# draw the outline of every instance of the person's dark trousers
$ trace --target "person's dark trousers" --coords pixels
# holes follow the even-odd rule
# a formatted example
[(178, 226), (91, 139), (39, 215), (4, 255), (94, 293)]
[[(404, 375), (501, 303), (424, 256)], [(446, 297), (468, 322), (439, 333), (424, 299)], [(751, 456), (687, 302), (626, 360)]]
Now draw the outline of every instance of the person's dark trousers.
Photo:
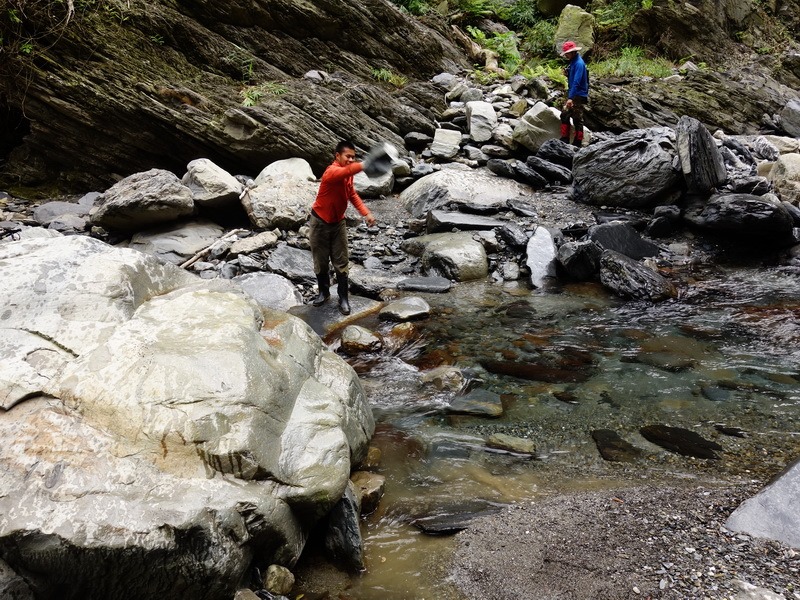
[(344, 273), (337, 273), (337, 292), (340, 312), (344, 315), (349, 315), (351, 311), (349, 300), (348, 274)]
[(323, 304), (330, 296), (329, 264), (332, 263), (337, 274), (342, 273), (346, 276), (349, 270), (349, 252), (347, 244), (347, 232), (345, 220), (335, 223), (328, 223), (322, 220), (312, 211), (309, 223), (309, 240), (316, 277), (320, 292), (311, 303), (316, 306)]
[(562, 108), (561, 117), (560, 140), (569, 144), (570, 132), (570, 119), (574, 126), (575, 133), (573, 141), (573, 146), (582, 147), (584, 137), (583, 116), (585, 108), (588, 102), (588, 98), (576, 97), (572, 99), (573, 103), (571, 108)]

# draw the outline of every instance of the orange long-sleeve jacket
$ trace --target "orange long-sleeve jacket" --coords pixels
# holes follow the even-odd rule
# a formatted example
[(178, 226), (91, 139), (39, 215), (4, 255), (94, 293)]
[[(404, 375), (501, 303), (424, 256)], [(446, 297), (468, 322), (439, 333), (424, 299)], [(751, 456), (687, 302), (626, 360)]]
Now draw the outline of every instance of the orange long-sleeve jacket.
[(348, 201), (352, 203), (358, 212), (363, 216), (368, 215), (369, 211), (356, 191), (353, 182), (354, 175), (363, 170), (362, 163), (352, 163), (346, 166), (342, 166), (335, 162), (328, 166), (323, 174), (317, 196), (312, 209), (322, 220), (328, 223), (336, 223), (344, 219)]

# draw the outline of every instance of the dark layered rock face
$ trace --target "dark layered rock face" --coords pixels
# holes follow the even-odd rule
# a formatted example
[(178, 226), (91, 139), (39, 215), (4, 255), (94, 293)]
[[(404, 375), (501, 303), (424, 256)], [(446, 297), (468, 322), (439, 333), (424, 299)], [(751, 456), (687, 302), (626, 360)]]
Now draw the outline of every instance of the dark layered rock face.
[[(24, 38), (15, 23), (0, 23), (5, 38), (13, 43), (0, 70), (0, 112), (4, 127), (0, 142), (0, 185), (9, 188), (59, 182), (62, 187), (82, 188), (106, 185), (125, 175), (155, 167), (184, 172), (188, 161), (201, 157), (209, 158), (233, 173), (257, 173), (268, 162), (291, 156), (304, 157), (319, 171), (330, 161), (332, 146), (340, 138), (351, 138), (362, 148), (381, 138), (402, 145), (402, 136), (412, 131), (433, 132), (431, 123), (443, 104), (442, 95), (427, 84), (412, 82), (464, 63), (462, 55), (437, 28), (419, 24), (385, 0), (344, 3), (318, 0), (302, 3), (280, 0), (245, 2), (109, 0), (101, 6), (85, 2), (65, 24), (66, 4), (51, 9), (65, 11), (60, 15), (34, 4), (24, 15), (25, 32), (35, 32), (33, 49), (26, 53), (12, 42)], [(410, 83), (400, 88), (376, 80), (372, 73), (381, 69), (407, 77)], [(303, 76), (314, 69), (323, 73), (316, 79)]]

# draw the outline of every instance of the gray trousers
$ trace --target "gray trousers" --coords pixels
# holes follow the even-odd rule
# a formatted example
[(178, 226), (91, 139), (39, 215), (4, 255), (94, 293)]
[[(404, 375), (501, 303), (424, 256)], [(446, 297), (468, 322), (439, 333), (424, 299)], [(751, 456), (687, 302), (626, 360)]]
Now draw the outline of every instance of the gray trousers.
[(345, 274), (349, 273), (349, 255), (346, 224), (345, 220), (331, 224), (327, 223), (312, 213), (310, 219), (309, 240), (312, 254), (314, 271), (316, 275), (323, 275), (329, 273), (329, 263), (331, 261), (336, 272)]

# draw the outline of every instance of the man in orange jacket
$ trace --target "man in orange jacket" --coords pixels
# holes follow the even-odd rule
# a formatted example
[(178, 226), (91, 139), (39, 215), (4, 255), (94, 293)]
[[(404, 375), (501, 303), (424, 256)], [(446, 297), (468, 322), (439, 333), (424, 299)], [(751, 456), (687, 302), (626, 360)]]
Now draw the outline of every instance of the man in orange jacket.
[(363, 170), (371, 177), (387, 173), (391, 168), (391, 159), (385, 147), (370, 152), (364, 162), (356, 162), (355, 157), (355, 148), (352, 142), (342, 141), (336, 145), (334, 160), (324, 171), (316, 199), (311, 209), (309, 240), (319, 292), (312, 302), (313, 306), (320, 306), (330, 298), (330, 285), (329, 262), (332, 262), (336, 274), (340, 313), (350, 315), (348, 288), (349, 256), (345, 212), (349, 201), (364, 218), (369, 226), (375, 225), (376, 220), (356, 191), (353, 182), (354, 175)]

